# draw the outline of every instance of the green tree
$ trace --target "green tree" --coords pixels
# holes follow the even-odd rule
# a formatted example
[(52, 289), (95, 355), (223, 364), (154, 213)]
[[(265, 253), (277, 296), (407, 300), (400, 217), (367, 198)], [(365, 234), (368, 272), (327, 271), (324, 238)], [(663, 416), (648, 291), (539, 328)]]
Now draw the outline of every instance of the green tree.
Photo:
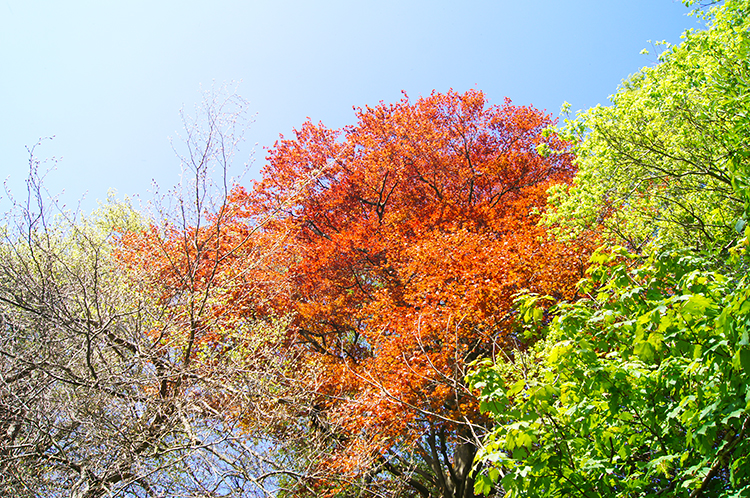
[(572, 187), (559, 186), (550, 199), (556, 209), (549, 211), (547, 222), (559, 224), (562, 233), (574, 235), (584, 231), (604, 231), (605, 235), (635, 249), (647, 242), (678, 243), (700, 249), (723, 247), (732, 243), (736, 235), (734, 228), (747, 196), (747, 185), (736, 183), (747, 176), (734, 173), (748, 168), (746, 144), (750, 106), (750, 42), (747, 1), (733, 1), (705, 12), (708, 29), (698, 31), (688, 30), (683, 35), (684, 41), (676, 46), (666, 45), (657, 65), (644, 68), (626, 80), (611, 98), (611, 105), (594, 107), (566, 121), (565, 134), (578, 140), (576, 149), (579, 172)]
[(605, 238), (620, 241), (629, 247), (595, 253), (586, 279), (580, 283), (581, 301), (556, 306), (550, 323), (536, 309), (541, 296), (527, 295), (519, 298), (519, 312), (541, 339), (529, 350), (495, 362), (484, 361), (469, 378), (479, 392), (483, 408), (494, 417), (497, 426), (485, 440), (478, 460), (487, 466), (476, 481), (478, 490), (487, 492), (499, 486), (510, 496), (686, 496), (746, 496), (750, 490), (749, 435), (750, 423), (750, 283), (747, 279), (749, 190), (748, 141), (750, 38), (750, 1), (730, 1), (707, 12), (708, 29), (685, 34), (685, 42), (663, 53), (659, 66), (645, 69), (628, 80), (613, 98), (613, 106), (593, 108), (567, 123), (566, 132), (579, 135), (579, 174), (571, 188), (558, 188), (552, 199), (557, 209), (548, 219), (567, 237), (603, 229)]
[(482, 391), (483, 407), (495, 416), (497, 427), (486, 441), (480, 457), (496, 467), (477, 482), (487, 490), (498, 480), (510, 496), (702, 496), (742, 496), (750, 490), (750, 439), (746, 438), (750, 427), (750, 287), (746, 277), (733, 277), (710, 271), (711, 262), (683, 251), (664, 250), (645, 259), (623, 252), (615, 256), (597, 253), (586, 284), (590, 297), (573, 304), (561, 305), (544, 338), (529, 351), (479, 369), (471, 378), (474, 386)]

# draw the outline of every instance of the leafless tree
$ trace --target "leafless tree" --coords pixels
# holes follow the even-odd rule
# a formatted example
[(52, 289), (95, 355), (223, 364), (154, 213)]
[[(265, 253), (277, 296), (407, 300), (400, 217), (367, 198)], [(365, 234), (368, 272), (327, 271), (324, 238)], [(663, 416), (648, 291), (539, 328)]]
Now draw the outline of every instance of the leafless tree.
[[(242, 235), (228, 238), (230, 165), (247, 123), (247, 103), (235, 94), (210, 91), (194, 119), (185, 115), (181, 183), (155, 201), (150, 217), (136, 212), (127, 203), (109, 202), (89, 218), (63, 211), (45, 192), (34, 148), (30, 149), (30, 170), (26, 202), (15, 201), (0, 232), (0, 496), (82, 498), (86, 497), (273, 496), (309, 471), (294, 449), (296, 442), (312, 433), (305, 424), (306, 394), (296, 389), (288, 372), (295, 360), (291, 352), (279, 352), (275, 340), (284, 330), (285, 318), (262, 316), (252, 310), (233, 316), (233, 328), (212, 342), (202, 340), (224, 320), (212, 305), (216, 295), (233, 286), (246, 295), (257, 290), (244, 274), (219, 278), (219, 266), (239, 254), (251, 261), (244, 268), (270, 263), (275, 243), (253, 241), (256, 228), (274, 214), (269, 212), (247, 220)], [(123, 237), (150, 231), (173, 278), (157, 289), (148, 281), (150, 269), (123, 271)], [(170, 232), (180, 236), (169, 245)]]

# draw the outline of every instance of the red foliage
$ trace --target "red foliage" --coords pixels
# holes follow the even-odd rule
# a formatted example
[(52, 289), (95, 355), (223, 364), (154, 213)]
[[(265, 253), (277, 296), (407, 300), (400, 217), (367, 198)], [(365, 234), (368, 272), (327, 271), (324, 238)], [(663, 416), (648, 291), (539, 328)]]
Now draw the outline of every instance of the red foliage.
[[(294, 313), (288, 346), (306, 349), (309, 364), (317, 370), (315, 409), (326, 415), (325, 429), (332, 442), (329, 468), (352, 478), (387, 470), (396, 477), (402, 469), (399, 458), (414, 452), (434, 475), (401, 479), (421, 492), (420, 487), (449, 491), (430, 455), (444, 444), (469, 444), (484, 423), (475, 399), (463, 384), (468, 362), (521, 345), (512, 316), (513, 295), (523, 289), (560, 298), (571, 298), (587, 257), (585, 250), (552, 241), (538, 224), (540, 210), (545, 208), (547, 188), (554, 182), (568, 182), (575, 172), (570, 154), (539, 155), (537, 148), (546, 142), (554, 151), (566, 148), (554, 135), (546, 137), (541, 132), (553, 123), (535, 108), (511, 105), (488, 106), (482, 92), (450, 93), (357, 110), (357, 124), (336, 132), (307, 121), (292, 139), (281, 139), (270, 152), (262, 180), (251, 192), (236, 189), (231, 202), (247, 216), (281, 208), (285, 215), (263, 228), (269, 234), (292, 234), (284, 247), (285, 274), (290, 290), (273, 298), (277, 313)], [(458, 468), (458, 457), (445, 458), (444, 465)]]
[[(326, 457), (310, 462), (318, 478), (307, 483), (315, 494), (335, 493), (340, 482), (390, 491), (404, 485), (421, 494), (436, 492), (444, 496), (472, 496), (468, 469), (486, 422), (464, 380), (470, 361), (524, 346), (514, 321), (513, 296), (523, 289), (560, 298), (573, 298), (588, 250), (552, 241), (537, 223), (551, 183), (570, 181), (575, 171), (570, 154), (539, 155), (542, 143), (559, 152), (567, 146), (553, 135), (541, 134), (552, 122), (533, 107), (488, 106), (481, 91), (455, 92), (357, 110), (357, 124), (337, 132), (306, 122), (292, 140), (280, 140), (269, 155), (263, 178), (250, 192), (237, 187), (219, 212), (205, 218), (203, 226), (171, 226), (123, 236), (118, 254), (125, 267), (142, 283), (145, 295), (162, 304), (162, 316), (152, 321), (154, 338), (165, 343), (165, 357), (178, 353), (179, 361), (222, 379), (223, 351), (253, 351), (261, 337), (246, 324), (264, 315), (294, 316), (283, 342), (299, 378), (288, 379), (288, 364), (279, 377), (310, 397), (307, 406), (299, 406), (300, 395), (286, 413), (309, 418), (308, 437)], [(248, 360), (258, 370), (269, 355)]]

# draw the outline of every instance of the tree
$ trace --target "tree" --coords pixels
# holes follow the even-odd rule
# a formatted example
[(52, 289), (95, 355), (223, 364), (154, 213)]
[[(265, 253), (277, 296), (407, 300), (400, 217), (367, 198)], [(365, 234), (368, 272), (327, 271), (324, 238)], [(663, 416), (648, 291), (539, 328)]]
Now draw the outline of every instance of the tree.
[(610, 239), (636, 249), (651, 241), (683, 244), (703, 251), (731, 245), (736, 237), (734, 226), (743, 209), (743, 195), (734, 183), (733, 169), (744, 168), (747, 160), (744, 144), (747, 136), (746, 112), (748, 108), (748, 38), (746, 32), (746, 5), (742, 2), (729, 2), (719, 9), (715, 8), (706, 13), (710, 29), (685, 31), (683, 44), (665, 47), (657, 65), (643, 69), (623, 82), (608, 106), (596, 106), (568, 121), (563, 134), (577, 141), (574, 150), (580, 171), (571, 186), (560, 187), (552, 194), (548, 222), (559, 224), (562, 232), (574, 235), (583, 231), (603, 231)]
[(644, 260), (633, 254), (613, 266), (614, 257), (599, 253), (587, 285), (595, 285), (590, 298), (559, 307), (552, 325), (545, 332), (545, 338), (526, 354), (517, 354), (512, 360), (488, 364), (473, 375), (472, 384), (482, 391), (483, 406), (493, 415), (498, 425), (484, 443), (481, 458), (494, 466), (481, 480), (481, 487), (489, 491), (496, 482), (511, 496), (690, 496), (743, 496), (750, 488), (748, 433), (750, 427), (748, 382), (750, 374), (747, 310), (750, 304), (747, 280), (711, 271), (712, 261), (682, 251), (659, 251)]
[[(159, 361), (169, 374), (157, 393), (178, 399), (195, 399), (206, 411), (201, 416), (216, 421), (219, 465), (207, 458), (216, 469), (227, 467), (213, 493), (274, 495), (310, 476), (311, 471), (295, 459), (300, 440), (307, 437), (298, 425), (300, 412), (307, 412), (308, 389), (305, 375), (294, 374), (299, 360), (297, 351), (282, 349), (288, 315), (275, 313), (268, 303), (287, 286), (279, 271), (285, 266), (283, 249), (288, 234), (263, 230), (309, 181), (303, 179), (276, 208), (250, 213), (239, 208), (229, 190), (237, 185), (227, 176), (232, 155), (239, 141), (246, 102), (236, 95), (209, 94), (200, 111), (206, 114), (200, 119), (184, 117), (187, 126), (183, 152), (177, 152), (182, 161), (184, 182), (156, 203), (156, 214), (144, 230), (124, 232), (115, 245), (115, 257), (139, 296), (153, 311), (154, 321), (146, 337), (159, 347)], [(212, 182), (217, 169), (221, 182)]]
[[(282, 456), (272, 453), (273, 435), (247, 423), (252, 414), (263, 413), (276, 379), (284, 377), (287, 358), (268, 346), (285, 329), (284, 320), (239, 313), (228, 322), (215, 305), (216, 295), (230, 293), (246, 275), (211, 271), (234, 253), (262, 262), (266, 254), (252, 237), (252, 227), (234, 226), (232, 231), (225, 230), (229, 162), (239, 140), (245, 102), (236, 95), (208, 94), (200, 117), (185, 122), (187, 131), (183, 183), (163, 198), (153, 218), (147, 218), (123, 203), (109, 202), (90, 218), (75, 217), (47, 201), (32, 149), (28, 199), (9, 214), (0, 245), (0, 457), (0, 495), (87, 498), (107, 496), (271, 496), (279, 487), (279, 472), (287, 468)], [(214, 184), (211, 167), (217, 167), (222, 183)], [(155, 253), (168, 262), (160, 265)]]
[[(655, 198), (663, 214), (648, 211), (642, 220), (652, 219), (658, 228), (638, 234), (637, 222), (617, 233), (631, 248), (598, 251), (580, 289), (585, 299), (555, 306), (552, 322), (536, 326), (542, 339), (533, 349), (496, 362), (485, 362), (471, 376), (471, 384), (481, 391), (482, 407), (495, 418), (496, 426), (485, 440), (479, 460), (486, 465), (477, 487), (487, 493), (499, 486), (510, 496), (718, 496), (745, 496), (750, 490), (748, 467), (750, 417), (748, 315), (750, 305), (747, 275), (748, 230), (745, 223), (750, 209), (748, 155), (741, 144), (747, 142), (748, 76), (750, 2), (732, 1), (710, 11), (707, 31), (686, 33), (686, 41), (666, 54), (660, 67), (642, 73), (618, 92), (613, 109), (598, 108), (584, 114), (581, 122), (594, 126), (579, 149), (598, 153), (583, 157), (577, 185), (555, 198), (560, 208), (553, 219), (568, 227), (578, 222), (565, 220), (576, 198), (588, 203), (583, 211), (601, 213), (605, 224), (628, 217)], [(664, 113), (671, 125), (657, 130), (647, 124), (627, 130), (656, 109)], [(642, 196), (615, 188), (608, 175), (627, 185), (642, 185)], [(520, 302), (526, 316), (532, 316), (536, 295)], [(641, 182), (643, 171), (650, 171), (659, 182)], [(674, 95), (658, 92), (670, 88), (680, 90)]]
[(300, 371), (313, 372), (308, 432), (327, 453), (327, 458), (309, 463), (323, 475), (306, 481), (316, 495), (335, 496), (357, 492), (361, 496), (473, 497), (471, 469), (478, 439), (486, 432), (487, 420), (464, 381), (467, 365), (476, 358), (496, 355), (500, 351), (525, 346), (515, 327), (511, 304), (513, 294), (525, 287), (560, 298), (572, 298), (586, 258), (581, 247), (552, 242), (537, 223), (550, 184), (569, 181), (574, 172), (569, 153), (541, 156), (539, 148), (565, 149), (566, 144), (543, 130), (553, 123), (547, 116), (531, 107), (489, 106), (479, 91), (453, 92), (357, 110), (357, 123), (339, 132), (306, 122), (293, 139), (281, 139), (269, 154), (263, 178), (252, 191), (235, 190), (233, 201), (248, 217), (276, 209), (284, 214), (263, 227), (266, 234), (289, 234), (283, 246), (283, 271), (290, 290), (271, 299), (277, 314), (292, 316), (287, 346), (305, 355)]

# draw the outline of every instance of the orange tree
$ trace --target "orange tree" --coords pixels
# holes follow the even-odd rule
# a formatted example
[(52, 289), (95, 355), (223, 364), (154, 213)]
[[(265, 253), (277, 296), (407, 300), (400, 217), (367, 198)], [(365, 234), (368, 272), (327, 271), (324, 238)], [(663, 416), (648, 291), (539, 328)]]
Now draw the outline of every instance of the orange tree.
[[(250, 191), (234, 190), (231, 201), (240, 218), (270, 211), (283, 213), (261, 229), (268, 234), (284, 234), (283, 271), (289, 290), (272, 297), (276, 314), (293, 316), (287, 337), (287, 348), (304, 352), (310, 399), (304, 413), (310, 425), (301, 429), (316, 452), (298, 450), (313, 477), (292, 491), (295, 495), (346, 496), (355, 491), (361, 496), (473, 497), (471, 470), (478, 442), (489, 426), (464, 380), (469, 362), (524, 347), (526, 340), (518, 330), (512, 305), (515, 294), (524, 289), (561, 299), (572, 299), (587, 257), (585, 248), (553, 242), (537, 223), (551, 184), (569, 181), (575, 171), (566, 144), (544, 130), (552, 124), (549, 116), (531, 107), (513, 106), (510, 101), (490, 107), (481, 91), (451, 92), (357, 110), (357, 124), (337, 131), (306, 122), (293, 139), (280, 139), (270, 152), (262, 180)], [(545, 148), (562, 152), (544, 154)]]
[(131, 307), (126, 316), (137, 325), (138, 341), (129, 345), (147, 375), (140, 402), (147, 407), (137, 426), (149, 437), (136, 448), (127, 468), (133, 478), (148, 496), (268, 496), (279, 490), (281, 474), (294, 483), (294, 469), (285, 463), (286, 445), (296, 444), (294, 424), (275, 423), (279, 420), (295, 420), (285, 412), (298, 413), (296, 399), (310, 397), (294, 388), (304, 377), (288, 375), (295, 362), (294, 350), (279, 355), (278, 342), (284, 338), (284, 317), (275, 317), (267, 308), (267, 301), (283, 289), (284, 282), (275, 268), (283, 264), (284, 233), (259, 230), (275, 213), (271, 210), (249, 218), (241, 205), (231, 202), (229, 172), (232, 155), (241, 137), (246, 102), (238, 96), (220, 91), (208, 94), (195, 119), (185, 117), (185, 137), (179, 154), (183, 168), (181, 183), (153, 201), (153, 213), (136, 227), (123, 228), (116, 218), (112, 225), (122, 230), (112, 237), (112, 258)]

